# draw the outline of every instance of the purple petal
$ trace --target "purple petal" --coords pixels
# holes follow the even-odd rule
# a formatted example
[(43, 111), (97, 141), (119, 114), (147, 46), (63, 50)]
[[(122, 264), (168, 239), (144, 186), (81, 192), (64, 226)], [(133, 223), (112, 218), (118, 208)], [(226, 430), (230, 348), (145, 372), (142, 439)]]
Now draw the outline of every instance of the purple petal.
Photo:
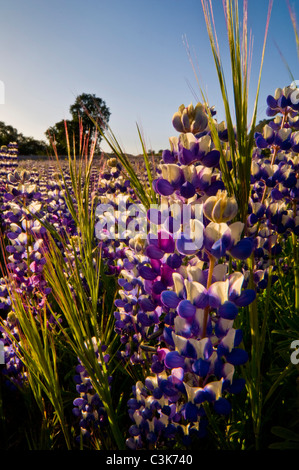
[(161, 295), (161, 300), (164, 305), (169, 308), (176, 308), (181, 300), (174, 291), (166, 290), (167, 291), (163, 291)]
[(187, 402), (187, 403), (184, 410), (185, 418), (185, 419), (189, 421), (196, 422), (198, 418), (198, 414), (199, 410), (196, 405), (190, 402)]
[(215, 401), (214, 405), (214, 409), (217, 414), (226, 415), (227, 415), (230, 413), (231, 409), (231, 405), (227, 399), (220, 397), (219, 399)]
[(172, 334), (173, 330), (172, 329), (168, 327), (164, 327), (163, 333), (163, 337), (166, 343), (170, 346), (175, 347), (175, 346)]
[(276, 108), (277, 106), (277, 101), (272, 95), (268, 95), (266, 100), (267, 104), (270, 108)]
[(184, 165), (188, 165), (192, 162), (197, 159), (198, 153), (198, 143), (196, 143), (192, 148), (192, 150), (186, 149), (185, 147), (181, 147), (178, 152), (179, 162)]
[(187, 340), (186, 347), (185, 346), (184, 351), (182, 351), (184, 355), (185, 356), (189, 358), (196, 359), (197, 357), (197, 352), (193, 344), (188, 341)]
[(246, 363), (248, 359), (248, 355), (246, 351), (242, 349), (234, 348), (233, 348), (231, 352), (226, 356), (226, 360), (230, 363), (234, 365), (240, 365)]
[(242, 238), (236, 245), (230, 249), (230, 252), (233, 257), (238, 259), (240, 260), (244, 260), (248, 258), (251, 254), (254, 247), (254, 243), (252, 239), (248, 238)]
[(279, 99), (277, 101), (277, 105), (281, 108), (285, 108), (288, 104), (287, 98), (283, 95), (281, 95)]
[(175, 130), (181, 133), (182, 132), (184, 132), (183, 124), (182, 123), (180, 114), (176, 113), (175, 114), (172, 119), (172, 123)]
[(278, 112), (278, 110), (270, 108), (271, 107), (267, 107), (266, 110), (266, 114), (268, 117), (272, 117), (276, 115)]
[(239, 345), (243, 339), (243, 331), (240, 329), (238, 329), (235, 331), (234, 346), (235, 347), (239, 346)]
[(224, 304), (223, 304), (219, 307), (218, 312), (221, 317), (225, 319), (232, 320), (236, 317), (238, 313), (238, 309), (236, 305), (233, 302), (229, 301), (225, 301)]
[(73, 405), (76, 406), (77, 406), (79, 407), (84, 405), (88, 402), (85, 399), (81, 398), (77, 398), (73, 401)]
[(156, 306), (156, 305), (151, 299), (147, 298), (142, 298), (144, 299), (139, 300), (139, 304), (144, 311), (147, 312), (151, 312), (155, 310)]
[(212, 196), (217, 194), (218, 190), (224, 190), (225, 188), (223, 181), (219, 180), (215, 180), (217, 181), (212, 182), (210, 186), (208, 186), (205, 190), (207, 196)]
[(198, 391), (197, 391), (194, 398), (194, 403), (198, 404), (202, 403), (206, 401), (211, 401), (211, 398), (209, 392), (203, 389)]
[(142, 265), (142, 266), (139, 267), (139, 275), (144, 279), (148, 280), (152, 280), (156, 279), (157, 275), (158, 274), (154, 272), (153, 269), (147, 266)]
[(151, 259), (150, 262), (152, 269), (158, 274), (160, 274), (161, 263), (160, 260), (155, 259)]
[(234, 302), (238, 307), (242, 307), (247, 306), (255, 300), (256, 296), (256, 292), (252, 289), (245, 289), (241, 294)]
[(171, 369), (174, 368), (184, 367), (185, 361), (183, 357), (176, 351), (172, 351), (168, 353), (167, 352), (164, 362), (166, 367)]
[[(171, 396), (175, 396), (177, 393), (177, 391), (175, 387), (170, 381), (170, 380), (163, 379), (160, 383), (160, 388), (164, 394), (171, 397)], [(170, 352), (169, 354), (171, 354)], [(170, 368), (172, 368), (171, 366)]]
[(148, 245), (145, 251), (146, 256), (147, 256), (150, 258), (157, 259), (161, 259), (164, 255), (164, 251), (152, 244), (151, 244), (149, 245)]
[(164, 162), (169, 164), (171, 163), (175, 163), (176, 159), (176, 157), (173, 152), (168, 149), (162, 152), (162, 158)]
[(261, 134), (259, 134), (255, 137), (255, 141), (258, 148), (263, 149), (268, 147), (268, 143), (267, 142)]
[(209, 152), (201, 158), (201, 163), (205, 166), (209, 168), (217, 167), (219, 163), (220, 157), (220, 152), (217, 150), (213, 150)]
[(212, 254), (215, 258), (219, 259), (225, 255), (227, 249), (227, 245), (224, 243), (222, 238), (218, 240), (212, 245), (212, 246), (210, 250), (211, 256)]
[(192, 370), (198, 375), (202, 377), (205, 377), (209, 371), (210, 367), (210, 362), (201, 358), (194, 362), (194, 363), (192, 367)]
[(165, 286), (171, 287), (173, 284), (173, 269), (166, 264), (164, 264), (161, 269), (161, 279)]
[(151, 324), (154, 324), (153, 318), (149, 316), (145, 313), (143, 312), (139, 312), (137, 315), (137, 322), (141, 324), (144, 327), (149, 327), (153, 325)]
[(5, 235), (11, 240), (13, 240), (17, 238), (20, 232), (9, 232)]
[(165, 286), (164, 282), (160, 281), (157, 281), (152, 284), (149, 289), (149, 292), (150, 294), (152, 290), (152, 294), (159, 295), (164, 291), (167, 286)]
[(180, 317), (187, 319), (193, 318), (194, 317), (196, 312), (196, 308), (190, 301), (186, 300), (182, 300), (179, 304), (177, 310), (178, 313)]
[(169, 255), (167, 259), (167, 264), (173, 269), (179, 268), (182, 264), (182, 257), (179, 255), (175, 253), (170, 255)]
[(173, 238), (166, 232), (160, 232), (158, 236), (158, 247), (166, 253), (173, 253), (175, 249), (175, 243)]
[(173, 194), (174, 190), (173, 186), (171, 184), (168, 180), (161, 178), (156, 182), (156, 189), (159, 194), (163, 196), (168, 196), (172, 194)]
[(191, 183), (187, 181), (181, 186), (180, 191), (181, 196), (187, 199), (192, 198), (195, 194), (195, 187)]

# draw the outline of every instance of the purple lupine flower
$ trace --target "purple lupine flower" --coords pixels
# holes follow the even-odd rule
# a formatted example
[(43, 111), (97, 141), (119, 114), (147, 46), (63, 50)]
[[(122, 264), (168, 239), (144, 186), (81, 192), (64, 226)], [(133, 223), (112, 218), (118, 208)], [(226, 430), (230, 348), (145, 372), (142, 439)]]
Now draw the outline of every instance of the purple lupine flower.
[[(79, 363), (76, 369), (76, 374), (74, 377), (74, 381), (76, 384), (76, 390), (79, 396), (73, 400), (73, 415), (77, 418), (80, 429), (80, 435), (76, 436), (76, 441), (80, 444), (81, 435), (85, 441), (88, 440), (96, 439), (103, 431), (108, 424), (107, 412), (106, 411), (104, 405), (99, 396), (94, 389), (90, 378), (86, 370), (79, 359)], [(94, 338), (94, 344), (95, 354), (98, 359), (99, 363), (101, 363), (100, 355), (98, 349), (95, 338)], [(105, 354), (104, 358), (105, 362), (109, 362), (109, 355)], [(105, 344), (101, 346), (102, 351), (105, 352), (106, 348)], [(109, 377), (110, 384), (113, 378)]]

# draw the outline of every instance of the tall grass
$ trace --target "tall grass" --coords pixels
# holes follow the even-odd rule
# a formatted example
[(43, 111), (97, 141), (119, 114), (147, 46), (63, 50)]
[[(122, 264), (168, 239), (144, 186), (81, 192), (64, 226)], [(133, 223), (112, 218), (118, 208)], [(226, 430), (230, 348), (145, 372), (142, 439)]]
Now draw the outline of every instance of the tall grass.
[[(255, 144), (254, 136), (261, 79), (267, 37), (273, 1), (269, 1), (258, 81), (256, 89), (253, 113), (249, 124), (248, 117), (248, 104), (250, 75), (252, 55), (252, 40), (248, 38), (248, 2), (243, 0), (243, 11), (242, 28), (240, 28), (239, 0), (223, 0), (223, 6), (227, 32), (233, 95), (233, 106), (230, 102), (214, 19), (212, 1), (201, 0), (205, 20), (225, 110), (226, 123), (228, 134), (228, 146), (224, 149), (219, 138), (216, 125), (211, 115), (209, 121), (212, 137), (216, 147), (221, 153), (221, 168), (224, 182), (228, 192), (234, 195), (238, 203), (239, 211), (238, 220), (244, 222), (246, 232), (246, 225), (250, 192), (250, 182), (252, 155)], [(262, 410), (263, 402), (262, 391), (263, 373), (262, 366), (266, 334), (268, 327), (267, 323), (269, 308), (268, 306), (261, 319), (257, 298), (249, 307), (249, 326), (251, 334), (251, 357), (245, 369), (247, 388), (251, 404), (251, 413), (256, 446), (258, 450), (262, 421)], [(254, 260), (253, 255), (249, 261), (250, 279), (249, 284), (251, 289), (255, 289), (255, 284), (253, 280), (254, 270)], [(231, 163), (231, 170), (228, 164), (228, 158)], [(269, 285), (270, 287), (271, 276), (269, 276)], [(269, 289), (266, 293), (269, 297)]]
[[(71, 156), (71, 148), (69, 144), (68, 148), (69, 166), (73, 195), (67, 192), (66, 201), (77, 228), (78, 236), (68, 239), (65, 244), (65, 258), (61, 253), (52, 239), (48, 248), (45, 252), (45, 276), (60, 310), (63, 321), (59, 324), (66, 341), (87, 371), (90, 377), (94, 389), (104, 404), (116, 448), (124, 449), (123, 433), (120, 427), (110, 389), (109, 378), (112, 372), (113, 362), (106, 364), (102, 350), (102, 346), (108, 346), (108, 354), (114, 356), (117, 339), (113, 329), (112, 301), (106, 303), (108, 290), (108, 282), (103, 269), (101, 247), (95, 237), (96, 209), (97, 199), (91, 197), (90, 186), (90, 178), (94, 155), (94, 147), (87, 158), (76, 158), (75, 153)], [(95, 354), (95, 343), (98, 347), (99, 359)], [(100, 292), (100, 282), (104, 282), (104, 290)], [(102, 295), (102, 305), (99, 307), (99, 300)], [(82, 283), (83, 278), (87, 286)], [(113, 300), (116, 292), (111, 296)]]
[(148, 153), (146, 151), (146, 147), (139, 128), (137, 124), (137, 129), (142, 148), (143, 156), (147, 172), (149, 184), (145, 187), (143, 182), (136, 173), (126, 154), (122, 149), (116, 137), (108, 123), (101, 124), (91, 116), (88, 110), (82, 103), (84, 110), (99, 133), (106, 142), (116, 157), (122, 165), (130, 180), (131, 185), (140, 201), (146, 209), (149, 209), (151, 204), (155, 204), (157, 201), (157, 197), (152, 187), (153, 175), (150, 169), (150, 162)]
[[(79, 141), (79, 156), (76, 155), (76, 149), (72, 152), (66, 127), (68, 147), (68, 161), (71, 184), (69, 188), (54, 145), (55, 157), (60, 177), (57, 181), (65, 191), (65, 201), (76, 226), (77, 235), (73, 236), (63, 233), (37, 215), (31, 214), (48, 230), (47, 239), (44, 244), (43, 255), (45, 260), (43, 275), (52, 292), (47, 299), (38, 319), (33, 313), (31, 294), (21, 294), (10, 286), (13, 305), (18, 322), (18, 327), (21, 337), (21, 347), (7, 327), (7, 331), (29, 374), (29, 385), (42, 412), (44, 404), (43, 392), (50, 401), (57, 416), (68, 450), (72, 447), (68, 428), (64, 416), (64, 405), (62, 399), (62, 390), (57, 369), (57, 346), (62, 344), (66, 345), (73, 362), (73, 368), (79, 360), (89, 375), (93, 388), (101, 400), (107, 413), (110, 437), (98, 438), (95, 444), (98, 448), (105, 448), (108, 441), (111, 448), (124, 449), (124, 437), (116, 411), (119, 402), (113, 402), (110, 386), (110, 377), (117, 367), (114, 357), (118, 347), (118, 338), (114, 332), (113, 303), (117, 291), (113, 278), (107, 278), (103, 268), (101, 246), (95, 237), (96, 210), (97, 198), (92, 197), (91, 186), (91, 173), (94, 156), (94, 146), (89, 147), (88, 142)], [(55, 336), (48, 327), (48, 318), (51, 314), (56, 321)], [(111, 359), (108, 363), (104, 357), (104, 345)], [(99, 291), (102, 283), (103, 290)]]
[[(248, 122), (248, 102), (252, 49), (251, 35), (248, 41), (248, 1), (243, 1), (243, 12), (242, 29), (240, 29), (240, 18), (238, 0), (223, 0), (223, 6), (228, 37), (234, 106), (231, 105), (224, 72), (214, 19), (212, 1), (201, 0), (203, 12), (222, 96), (225, 113), (228, 136), (228, 149), (224, 149), (220, 141), (215, 123), (211, 116), (209, 121), (212, 137), (216, 147), (221, 153), (221, 168), (225, 185), (229, 193), (235, 196), (239, 206), (240, 219), (245, 222), (247, 217), (250, 182), (251, 161), (254, 144), (254, 136), (256, 121), (258, 101), (263, 63), (265, 52), (268, 29), (273, 1), (269, 0), (268, 14), (265, 29), (265, 33), (258, 81), (251, 122)], [(228, 155), (232, 165), (231, 171), (228, 164)]]
[[(69, 451), (72, 447), (70, 431), (65, 416), (65, 403), (63, 399), (62, 387), (58, 371), (58, 362), (57, 351), (55, 341), (54, 332), (49, 329), (46, 306), (41, 309), (34, 305), (33, 306), (28, 297), (20, 295), (14, 288), (12, 278), (9, 287), (11, 292), (11, 296), (13, 311), (17, 318), (19, 336), (21, 340), (17, 341), (9, 328), (4, 327), (14, 346), (16, 352), (26, 368), (28, 383), (37, 404), (40, 410), (42, 419), (42, 429), (49, 426), (49, 422), (51, 422), (51, 413), (45, 403), (45, 396), (53, 407), (54, 417), (54, 423), (57, 420), (64, 437), (66, 446)], [(38, 317), (36, 317), (36, 311), (38, 311)]]

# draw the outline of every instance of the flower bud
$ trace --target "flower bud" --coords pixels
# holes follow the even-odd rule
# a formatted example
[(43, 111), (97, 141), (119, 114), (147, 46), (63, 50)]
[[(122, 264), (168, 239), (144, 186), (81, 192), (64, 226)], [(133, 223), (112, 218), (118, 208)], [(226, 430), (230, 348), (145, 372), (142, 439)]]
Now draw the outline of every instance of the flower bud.
[(7, 178), (9, 182), (9, 183), (14, 184), (18, 181), (17, 180), (14, 175), (13, 173), (9, 173), (7, 177)]
[(179, 108), (178, 112), (173, 115), (172, 122), (174, 127), (178, 132), (183, 133), (189, 133), (196, 134), (205, 130), (208, 124), (208, 117), (204, 109), (203, 105), (198, 102), (194, 109), (192, 102), (187, 108), (182, 104)]
[(107, 164), (108, 166), (112, 168), (112, 167), (116, 167), (117, 163), (117, 159), (115, 158), (110, 158), (109, 160), (108, 158)]
[(229, 197), (226, 191), (219, 190), (216, 195), (217, 196), (212, 196), (207, 199), (204, 204), (203, 209), (204, 214), (207, 218), (213, 222), (218, 223), (224, 223), (229, 221), (233, 219), (237, 215), (238, 211), (238, 206), (236, 201), (234, 197)]

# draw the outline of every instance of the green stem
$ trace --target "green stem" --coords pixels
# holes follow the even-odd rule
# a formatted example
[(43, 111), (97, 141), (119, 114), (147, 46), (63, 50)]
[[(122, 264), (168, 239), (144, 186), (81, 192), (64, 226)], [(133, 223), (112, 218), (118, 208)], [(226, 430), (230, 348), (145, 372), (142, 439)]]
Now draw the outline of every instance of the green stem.
[[(261, 329), (260, 340), (260, 350), (259, 363), (261, 362), (264, 349), (266, 334), (267, 330), (267, 326), (269, 314), (270, 295), (272, 280), (272, 267), (270, 263), (269, 269), (268, 276), (268, 280), (266, 294), (266, 302), (263, 311), (264, 311), (263, 316), (263, 320)], [(270, 257), (270, 261), (271, 263), (271, 255)]]
[(221, 449), (222, 450), (230, 450), (231, 448), (229, 444), (223, 435), (222, 431), (219, 428), (213, 416), (209, 407), (209, 403), (203, 403), (203, 407), (209, 422), (211, 429), (213, 432), (215, 436), (219, 441)]
[[(209, 267), (207, 283), (207, 289), (209, 288), (212, 282), (212, 277), (215, 264), (215, 258), (209, 253), (207, 253), (207, 254), (209, 258)], [(206, 337), (206, 333), (208, 318), (210, 308), (208, 305), (206, 308), (205, 306), (204, 312), (203, 329), (202, 338), (204, 338)]]
[[(250, 398), (254, 432), (256, 451), (259, 447), (259, 439), (261, 423), (262, 395), (261, 397), (261, 357), (260, 344), (259, 323), (257, 302), (256, 299), (249, 305), (249, 313), (251, 337), (251, 360), (249, 365), (250, 369), (250, 380), (246, 382)], [(249, 260), (250, 276), (250, 288), (254, 289), (254, 282), (253, 278), (254, 268), (254, 258), (252, 254)]]
[(295, 297), (295, 312), (299, 314), (299, 273), (298, 254), (298, 250), (297, 239), (296, 234), (292, 233), (293, 254), (294, 264), (294, 291)]

